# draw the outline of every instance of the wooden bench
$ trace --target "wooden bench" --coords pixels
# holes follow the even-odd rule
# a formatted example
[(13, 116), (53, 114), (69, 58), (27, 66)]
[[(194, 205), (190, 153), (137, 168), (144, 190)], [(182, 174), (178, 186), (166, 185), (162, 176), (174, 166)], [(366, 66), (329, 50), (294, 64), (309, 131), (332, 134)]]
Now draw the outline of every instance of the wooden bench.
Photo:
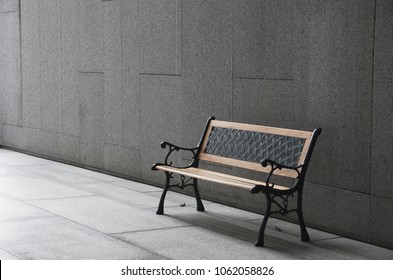
[[(264, 246), (264, 232), (269, 216), (274, 213), (279, 213), (285, 215), (291, 212), (296, 212), (298, 217), (301, 231), (301, 241), (310, 241), (304, 222), (302, 211), (302, 196), (305, 177), (314, 146), (322, 129), (316, 129), (312, 132), (230, 122), (220, 121), (211, 116), (206, 125), (198, 145), (194, 148), (183, 148), (167, 142), (160, 143), (162, 148), (169, 148), (169, 151), (163, 163), (157, 163), (152, 166), (152, 170), (160, 170), (165, 172), (166, 182), (158, 207), (157, 214), (163, 214), (165, 196), (169, 188), (190, 186), (194, 188), (197, 205), (197, 211), (205, 211), (199, 194), (197, 180), (199, 179), (241, 188), (248, 190), (253, 194), (261, 192), (266, 196), (267, 202), (265, 213), (255, 246)], [(250, 179), (199, 168), (199, 163), (203, 161), (233, 167), (238, 167), (265, 173), (265, 181)], [(173, 166), (170, 160), (172, 153), (181, 150), (192, 153), (193, 159), (189, 166), (179, 167)], [(276, 175), (291, 178), (292, 185), (279, 185), (272, 182)], [(292, 197), (297, 193), (297, 208), (288, 210), (288, 198)], [(175, 184), (170, 182), (174, 174), (180, 175), (180, 182)], [(277, 211), (271, 211), (272, 202), (279, 207)], [(187, 181), (185, 177), (191, 177)]]

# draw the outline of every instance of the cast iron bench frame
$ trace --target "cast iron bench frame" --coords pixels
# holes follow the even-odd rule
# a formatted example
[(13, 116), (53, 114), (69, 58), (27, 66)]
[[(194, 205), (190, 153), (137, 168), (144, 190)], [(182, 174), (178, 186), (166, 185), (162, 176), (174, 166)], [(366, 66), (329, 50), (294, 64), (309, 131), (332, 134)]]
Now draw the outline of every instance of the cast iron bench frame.
[[(218, 121), (213, 117), (209, 117), (198, 145), (194, 148), (185, 148), (166, 142), (160, 143), (163, 149), (168, 147), (169, 151), (165, 158), (164, 163), (157, 163), (152, 166), (152, 170), (160, 170), (165, 172), (166, 181), (156, 214), (160, 215), (164, 214), (164, 202), (167, 191), (172, 187), (184, 188), (191, 185), (194, 189), (198, 211), (205, 210), (198, 191), (198, 179), (214, 182), (246, 189), (253, 193), (261, 192), (266, 196), (267, 202), (266, 209), (255, 246), (264, 247), (264, 233), (267, 222), (271, 214), (278, 213), (285, 215), (291, 212), (297, 212), (301, 233), (301, 241), (306, 242), (310, 240), (304, 222), (302, 210), (302, 199), (305, 176), (316, 141), (321, 132), (320, 128), (314, 129), (313, 132), (222, 121)], [(243, 168), (256, 171), (260, 171), (267, 174), (266, 181), (259, 181), (199, 168), (200, 161), (204, 161), (229, 166)], [(187, 166), (181, 167), (174, 167), (169, 159), (172, 153), (180, 150), (191, 152), (194, 160)], [(295, 181), (291, 186), (278, 185), (271, 182), (273, 174), (291, 178)], [(297, 192), (297, 208), (288, 210), (288, 198), (293, 197)], [(170, 184), (174, 174), (179, 174), (181, 183)], [(271, 211), (272, 202), (279, 207), (277, 211)], [(186, 177), (191, 177), (187, 181)]]

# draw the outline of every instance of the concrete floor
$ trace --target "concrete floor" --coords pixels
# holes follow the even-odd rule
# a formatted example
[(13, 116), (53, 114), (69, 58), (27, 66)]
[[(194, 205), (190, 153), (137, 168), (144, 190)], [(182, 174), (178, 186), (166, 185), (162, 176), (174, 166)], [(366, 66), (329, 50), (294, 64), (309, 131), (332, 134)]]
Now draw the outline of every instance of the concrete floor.
[[(205, 201), (206, 212), (196, 212), (194, 198), (171, 192), (167, 195), (165, 216), (159, 216), (155, 214), (161, 192), (159, 188), (27, 155), (0, 148), (0, 259), (393, 259), (393, 251), (309, 228), (312, 243), (300, 243), (299, 229), (297, 225), (270, 218), (265, 236), (266, 248), (257, 248), (253, 245), (262, 219), (260, 215)], [(185, 202), (184, 208), (179, 206)]]

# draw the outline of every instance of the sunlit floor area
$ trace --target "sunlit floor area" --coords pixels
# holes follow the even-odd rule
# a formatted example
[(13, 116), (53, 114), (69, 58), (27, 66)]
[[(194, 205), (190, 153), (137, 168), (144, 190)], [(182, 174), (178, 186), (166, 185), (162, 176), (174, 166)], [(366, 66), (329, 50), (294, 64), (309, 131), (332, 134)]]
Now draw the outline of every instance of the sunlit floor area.
[(35, 157), (5, 149), (0, 149), (0, 259), (95, 259), (276, 259), (393, 259), (393, 251), (379, 247), (309, 228), (309, 233), (312, 241), (308, 243), (300, 242), (298, 225), (271, 218), (265, 234), (266, 247), (261, 248), (253, 247), (263, 216), (253, 213), (221, 205), (204, 200), (206, 212), (196, 212), (195, 198), (172, 192), (167, 193), (165, 215), (161, 216), (155, 214), (161, 192), (159, 188), (57, 162)]

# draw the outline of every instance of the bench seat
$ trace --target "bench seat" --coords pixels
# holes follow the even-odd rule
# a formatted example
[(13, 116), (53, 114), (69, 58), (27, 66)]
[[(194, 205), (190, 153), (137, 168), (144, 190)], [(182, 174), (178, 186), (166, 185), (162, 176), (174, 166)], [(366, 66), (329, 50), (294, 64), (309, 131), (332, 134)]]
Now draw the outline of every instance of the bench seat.
[[(164, 165), (157, 165), (156, 168), (163, 171), (170, 172), (190, 177), (204, 180), (212, 182), (241, 188), (246, 189), (251, 191), (255, 187), (258, 185), (266, 186), (265, 182), (253, 180), (241, 177), (239, 177), (209, 170), (198, 168), (192, 167), (184, 168), (180, 168)], [(281, 190), (285, 191), (291, 189), (286, 186), (274, 185), (274, 189)]]

